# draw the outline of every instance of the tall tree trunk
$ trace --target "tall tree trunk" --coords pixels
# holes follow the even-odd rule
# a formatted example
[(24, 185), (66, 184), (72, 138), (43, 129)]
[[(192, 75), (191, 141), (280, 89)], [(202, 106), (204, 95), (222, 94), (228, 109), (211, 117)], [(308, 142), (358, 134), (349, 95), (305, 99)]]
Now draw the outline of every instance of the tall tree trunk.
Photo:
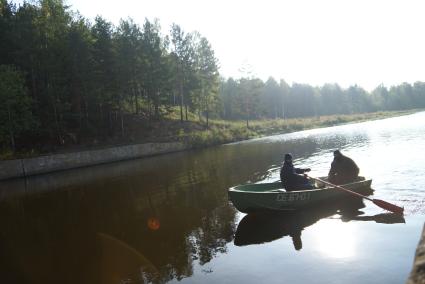
[(88, 105), (87, 100), (84, 101), (85, 109), (85, 116), (86, 126), (88, 129), (89, 121), (89, 116)]
[(124, 136), (124, 121), (122, 108), (120, 105), (120, 112), (121, 128), (121, 134), (123, 138)]
[(247, 97), (246, 100), (246, 127), (249, 128), (249, 103)]
[(103, 107), (102, 103), (99, 103), (99, 111), (101, 124), (103, 125), (103, 122), (102, 124), (103, 120)]
[(11, 145), (13, 153), (15, 153), (16, 149), (15, 142), (14, 134), (12, 129), (10, 129), (10, 133)]
[(159, 95), (160, 95), (158, 91), (156, 91), (154, 97), (155, 97), (154, 104), (154, 115), (155, 119), (159, 119)]
[(139, 110), (138, 97), (139, 89), (137, 85), (135, 86), (138, 88), (134, 88), (135, 100), (136, 106), (135, 104), (136, 110), (136, 114), (139, 114)]
[(31, 68), (31, 81), (32, 89), (33, 97), (35, 98), (37, 96), (36, 91), (36, 80), (35, 75), (34, 68)]
[(7, 104), (8, 117), (9, 121), (9, 132), (11, 143), (12, 151), (15, 152), (15, 141), (13, 129), (12, 124), (12, 122), (10, 108), (9, 104)]
[(148, 112), (149, 120), (153, 119), (152, 118), (152, 105), (150, 101), (148, 101)]
[(59, 123), (58, 115), (55, 101), (53, 104), (54, 114), (54, 119), (56, 128), (57, 136), (60, 145), (63, 145), (64, 143), (62, 136), (62, 135)]
[(207, 101), (206, 108), (206, 123), (208, 129), (209, 127), (209, 110), (208, 103)]
[(112, 116), (111, 111), (109, 106), (108, 114), (109, 112), (109, 133), (111, 136), (113, 132), (112, 121)]
[(181, 80), (180, 83), (180, 110), (181, 122), (183, 122), (183, 103), (184, 99), (183, 94), (183, 84)]
[(79, 101), (78, 114), (79, 131), (81, 134), (82, 130), (82, 123), (83, 115), (82, 111), (83, 107), (82, 106), (83, 102)]

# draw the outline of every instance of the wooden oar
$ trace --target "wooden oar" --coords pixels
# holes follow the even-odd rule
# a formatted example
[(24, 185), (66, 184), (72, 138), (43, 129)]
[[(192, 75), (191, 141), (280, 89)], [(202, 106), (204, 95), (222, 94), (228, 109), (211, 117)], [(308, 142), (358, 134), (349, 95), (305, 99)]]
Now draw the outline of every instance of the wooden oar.
[(368, 200), (372, 202), (376, 205), (388, 211), (402, 215), (403, 215), (404, 208), (379, 199), (373, 199), (358, 193), (350, 190), (341, 186), (325, 181), (321, 179), (309, 176), (307, 176), (313, 179), (336, 188), (357, 196)]

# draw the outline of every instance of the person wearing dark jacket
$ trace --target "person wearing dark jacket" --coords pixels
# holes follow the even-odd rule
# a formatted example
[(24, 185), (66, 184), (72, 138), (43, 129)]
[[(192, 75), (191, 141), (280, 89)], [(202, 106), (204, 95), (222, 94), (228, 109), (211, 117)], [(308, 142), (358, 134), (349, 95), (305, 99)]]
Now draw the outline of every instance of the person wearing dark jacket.
[(356, 180), (358, 176), (359, 172), (359, 168), (354, 161), (350, 158), (344, 155), (337, 149), (334, 153), (334, 158), (331, 164), (331, 168), (329, 172), (328, 177), (329, 182), (336, 184), (344, 184), (352, 182)]
[(289, 154), (285, 154), (284, 163), (281, 169), (280, 174), (281, 182), (286, 191), (301, 190), (311, 189), (314, 187), (310, 183), (306, 176), (302, 175), (306, 172), (310, 171), (309, 167), (308, 169), (295, 168), (292, 161), (292, 155), (288, 153)]

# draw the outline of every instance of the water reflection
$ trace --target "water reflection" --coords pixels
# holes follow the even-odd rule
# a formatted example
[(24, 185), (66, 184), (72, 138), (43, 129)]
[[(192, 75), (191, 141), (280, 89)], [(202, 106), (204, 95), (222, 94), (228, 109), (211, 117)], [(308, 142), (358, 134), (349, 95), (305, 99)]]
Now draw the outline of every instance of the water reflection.
[[(234, 244), (237, 246), (243, 246), (271, 242), (286, 236), (291, 237), (295, 250), (301, 250), (303, 245), (302, 240), (302, 231), (322, 219), (331, 218), (338, 218), (345, 222), (356, 220), (360, 221), (372, 221), (389, 224), (400, 223), (404, 223), (404, 218), (396, 214), (390, 213), (379, 214), (371, 216), (362, 216), (363, 212), (358, 210), (365, 207), (362, 200), (356, 198), (349, 200), (341, 200), (301, 211), (289, 213), (274, 213), (250, 214), (243, 217), (239, 223), (235, 235)], [(340, 224), (333, 222), (321, 222), (319, 230), (327, 236), (318, 237), (321, 241), (319, 246), (328, 253), (332, 254), (336, 257), (345, 257), (354, 251), (349, 247), (350, 239), (356, 238), (354, 232), (342, 231)], [(335, 234), (337, 230), (339, 234)]]
[(193, 266), (206, 264), (216, 256), (227, 252), (227, 243), (232, 242), (236, 227), (237, 212), (227, 201), (227, 189), (236, 184), (261, 181), (271, 175), (270, 165), (278, 165), (281, 161), (281, 153), (287, 152), (290, 147), (297, 147), (300, 155), (312, 155), (320, 145), (313, 138), (300, 141), (267, 144), (244, 143), (139, 160), (61, 172), (18, 180), (0, 182), (0, 222), (2, 226), (1, 244), (3, 253), (0, 257), (0, 272), (11, 283), (23, 275), (35, 283), (56, 283), (56, 279), (66, 279), (70, 283), (104, 283), (107, 278), (143, 282), (149, 280), (163, 282), (191, 277), (194, 273)]
[(329, 218), (321, 221), (315, 228), (312, 244), (314, 244), (315, 248), (320, 254), (329, 258), (338, 259), (346, 259), (354, 258), (359, 251), (361, 246), (358, 236), (359, 234), (359, 228), (346, 223), (346, 222), (355, 220), (358, 221), (372, 221), (384, 224), (392, 224), (405, 223), (404, 217), (400, 215), (392, 213), (385, 213), (367, 216), (357, 215), (363, 213), (360, 211), (347, 212), (341, 212), (338, 218), (345, 222), (343, 225), (341, 222), (336, 222), (335, 218)]
[(405, 220), (403, 216), (398, 214), (392, 213), (379, 213), (381, 214), (377, 214), (369, 216), (357, 216), (345, 215), (347, 216), (342, 215), (340, 219), (345, 222), (356, 220), (354, 221), (373, 221), (377, 223), (386, 224), (405, 223)]
[(112, 236), (102, 233), (98, 233), (96, 239), (99, 250), (101, 253), (98, 260), (99, 264), (100, 279), (100, 283), (109, 284), (119, 283), (125, 280), (133, 279), (140, 283), (157, 282), (160, 278), (160, 274), (156, 267), (140, 252), (136, 249), (130, 246), (124, 242), (117, 239)]
[(316, 226), (316, 233), (314, 237), (316, 244), (315, 246), (318, 252), (323, 255), (332, 258), (342, 258), (346, 259), (354, 257), (356, 253), (357, 249), (357, 241), (356, 234), (357, 236), (356, 228), (352, 226), (341, 225), (341, 224), (332, 220), (327, 219), (322, 222)]
[[(204, 182), (214, 175), (214, 171), (208, 168), (197, 169), (196, 177), (185, 172), (186, 179), (177, 171), (162, 174), (168, 180), (167, 187), (149, 186), (149, 181), (156, 183), (151, 176), (144, 179), (143, 175), (132, 176), (121, 179), (95, 180), (88, 190), (83, 186), (59, 189), (55, 191), (48, 190), (4, 199), (0, 204), (0, 223), (2, 227), (0, 238), (0, 273), (3, 281), (10, 283), (25, 283), (24, 279), (32, 279), (26, 283), (162, 283), (174, 279), (183, 279), (192, 275), (194, 261), (203, 264), (209, 262), (216, 254), (226, 252), (226, 244), (232, 240), (235, 230), (236, 210), (227, 204), (225, 192), (217, 191), (218, 182), (211, 186)], [(183, 185), (192, 177), (191, 186)], [(180, 180), (173, 184), (171, 180)]]

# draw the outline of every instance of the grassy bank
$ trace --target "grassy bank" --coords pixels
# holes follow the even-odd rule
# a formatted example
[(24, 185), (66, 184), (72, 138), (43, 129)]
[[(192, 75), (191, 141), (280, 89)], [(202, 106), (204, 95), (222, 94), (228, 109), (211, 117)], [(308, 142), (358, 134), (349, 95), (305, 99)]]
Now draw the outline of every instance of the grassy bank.
[(173, 142), (178, 141), (183, 142), (194, 148), (199, 148), (239, 141), (271, 135), (287, 133), (309, 129), (339, 125), (349, 123), (380, 119), (410, 114), (417, 111), (405, 111), (381, 112), (346, 115), (336, 115), (293, 119), (255, 120), (249, 121), (249, 127), (246, 126), (246, 121), (209, 120), (209, 127), (206, 127), (206, 123), (193, 114), (188, 114), (188, 121), (181, 122), (177, 111), (167, 117), (157, 121), (149, 121), (137, 116), (128, 117), (126, 121), (125, 136), (120, 136), (105, 138), (95, 137), (91, 140), (87, 140), (79, 143), (62, 145), (53, 145), (45, 150), (35, 147), (32, 149), (15, 153), (9, 150), (0, 151), (0, 160), (35, 157), (48, 154), (74, 152), (97, 149), (116, 146), (121, 146), (131, 144), (150, 143)]
[(186, 132), (180, 131), (178, 136), (180, 140), (190, 144), (195, 148), (221, 144), (249, 139), (272, 135), (281, 134), (310, 129), (333, 126), (350, 123), (375, 120), (414, 113), (416, 111), (395, 111), (393, 112), (380, 112), (359, 114), (323, 116), (319, 117), (289, 119), (259, 120), (249, 121), (249, 127), (246, 126), (246, 121), (232, 121), (210, 120), (210, 125), (208, 129), (200, 130), (194, 130)]

